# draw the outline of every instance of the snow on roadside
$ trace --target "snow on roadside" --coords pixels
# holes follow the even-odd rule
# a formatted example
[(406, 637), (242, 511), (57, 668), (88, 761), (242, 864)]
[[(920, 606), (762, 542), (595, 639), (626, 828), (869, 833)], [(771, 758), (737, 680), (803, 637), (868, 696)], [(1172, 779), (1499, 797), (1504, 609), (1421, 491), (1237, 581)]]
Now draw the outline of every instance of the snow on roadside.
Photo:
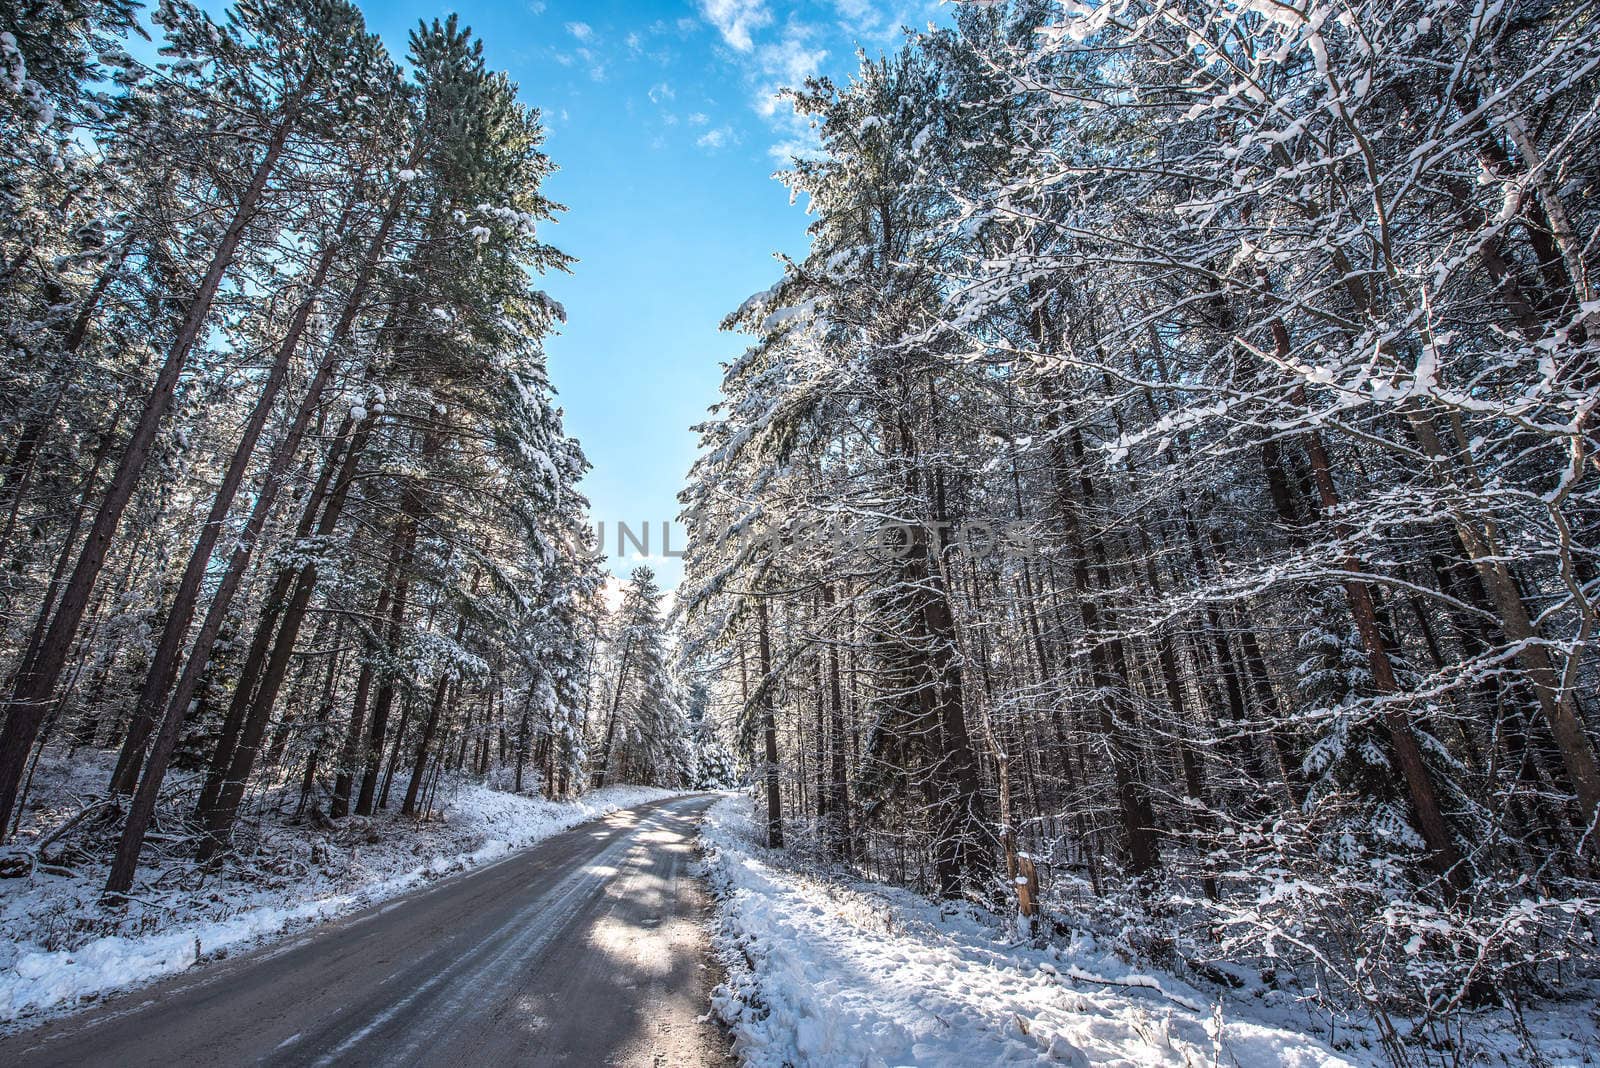
[(457, 788), (442, 820), (419, 825), (392, 814), (350, 826), (357, 842), (299, 828), (280, 831), (272, 842), (287, 877), (261, 880), (259, 868), (248, 878), (220, 876), (188, 889), (141, 891), (126, 911), (109, 912), (98, 901), (104, 869), (86, 869), (75, 879), (38, 871), (24, 879), (0, 881), (0, 1030), (14, 1030), (121, 988), (145, 984), (208, 959), (226, 956), (411, 890), (435, 879), (498, 859), (577, 825), (627, 807), (678, 795), (678, 791), (615, 785), (567, 802), (554, 802), (465, 783)]
[(946, 909), (906, 891), (863, 883), (846, 884), (794, 870), (757, 844), (749, 798), (729, 797), (713, 805), (700, 834), (707, 872), (718, 904), (712, 942), (728, 975), (712, 1001), (733, 1033), (736, 1053), (751, 1068), (775, 1066), (1042, 1064), (1097, 1065), (1236, 1065), (1240, 1068), (1300, 1068), (1380, 1064), (1377, 1052), (1339, 1054), (1312, 1037), (1243, 1018), (1176, 978), (1141, 974), (1085, 937), (1066, 948), (1035, 949), (1011, 944), (997, 927), (964, 910)]

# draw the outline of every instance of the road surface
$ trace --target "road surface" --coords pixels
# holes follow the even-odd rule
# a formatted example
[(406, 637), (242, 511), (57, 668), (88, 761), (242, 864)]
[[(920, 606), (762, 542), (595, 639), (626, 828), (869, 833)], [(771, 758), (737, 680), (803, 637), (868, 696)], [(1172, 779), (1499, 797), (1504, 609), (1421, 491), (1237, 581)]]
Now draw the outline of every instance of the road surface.
[(485, 869), (457, 877), (336, 921), (289, 943), (205, 967), (112, 1000), (92, 1010), (0, 1041), (0, 1064), (18, 1067), (41, 1065), (160, 1065), (468, 1065), (474, 1068), (532, 1064), (689, 1066), (727, 1064), (727, 1043), (713, 1022), (703, 1021), (713, 980), (702, 922), (708, 904), (691, 871), (696, 820), (712, 799), (700, 795), (640, 806), (561, 834)]

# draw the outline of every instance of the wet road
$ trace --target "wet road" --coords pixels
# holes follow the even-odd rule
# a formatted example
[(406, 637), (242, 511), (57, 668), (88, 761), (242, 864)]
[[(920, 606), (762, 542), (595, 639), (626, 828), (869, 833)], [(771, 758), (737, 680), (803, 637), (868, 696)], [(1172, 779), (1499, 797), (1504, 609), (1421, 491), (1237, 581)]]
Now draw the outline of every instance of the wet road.
[(714, 1023), (703, 1021), (713, 978), (703, 924), (709, 902), (693, 874), (695, 822), (713, 798), (697, 796), (640, 806), (566, 832), (503, 861), (357, 913), (289, 942), (215, 964), (108, 1001), (95, 1009), (0, 1040), (0, 1064), (11, 1065), (465, 1065), (728, 1065), (726, 1041)]

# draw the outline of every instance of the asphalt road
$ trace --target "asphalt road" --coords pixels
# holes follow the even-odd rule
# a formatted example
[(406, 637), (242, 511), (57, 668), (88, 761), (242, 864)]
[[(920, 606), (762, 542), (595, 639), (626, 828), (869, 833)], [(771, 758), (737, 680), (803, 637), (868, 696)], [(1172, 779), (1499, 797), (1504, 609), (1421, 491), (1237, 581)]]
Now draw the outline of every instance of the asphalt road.
[(641, 806), (574, 829), (479, 871), (459, 876), (319, 928), (294, 941), (210, 965), (112, 1000), (90, 1011), (0, 1040), (0, 1065), (230, 1066), (235, 1065), (620, 1065), (685, 1066), (729, 1064), (724, 1036), (705, 1016), (713, 978), (702, 921), (709, 905), (692, 872), (695, 821), (712, 799), (700, 795)]

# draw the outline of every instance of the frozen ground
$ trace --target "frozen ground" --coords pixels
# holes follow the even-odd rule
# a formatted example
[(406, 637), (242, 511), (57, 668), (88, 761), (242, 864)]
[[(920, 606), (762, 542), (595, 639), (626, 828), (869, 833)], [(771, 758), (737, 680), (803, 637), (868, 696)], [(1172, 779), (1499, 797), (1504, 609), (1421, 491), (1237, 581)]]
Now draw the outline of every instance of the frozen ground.
[[(1130, 964), (1085, 933), (1045, 949), (1016, 944), (992, 918), (967, 909), (940, 906), (906, 891), (798, 870), (759, 845), (748, 798), (731, 796), (713, 806), (701, 834), (707, 869), (719, 905), (712, 942), (729, 975), (713, 1002), (733, 1033), (736, 1051), (749, 1066), (950, 1066), (1012, 1064), (1235, 1066), (1239, 1068), (1297, 1068), (1388, 1065), (1372, 1031), (1342, 1024), (1330, 1034), (1309, 1006), (1267, 998), (1264, 990), (1210, 991)], [(1600, 1063), (1592, 999), (1529, 1014), (1522, 1037), (1501, 1012), (1478, 1019), (1466, 1059), (1423, 1057), (1415, 1063), (1584, 1065)]]
[[(443, 817), (420, 825), (394, 814), (344, 820), (336, 829), (318, 830), (267, 814), (254, 833), (260, 850), (215, 874), (203, 874), (181, 853), (155, 857), (141, 872), (134, 901), (122, 910), (104, 908), (98, 899), (105, 875), (105, 864), (67, 861), (67, 866), (39, 868), (25, 878), (0, 880), (0, 1027), (12, 1028), (67, 1010), (115, 990), (144, 983), (315, 924), (403, 892), (428, 881), (490, 861), (613, 810), (672, 795), (672, 791), (630, 786), (609, 787), (571, 802), (552, 802), (466, 783), (443, 794)], [(95, 794), (110, 771), (96, 756), (73, 763), (41, 766), (34, 794), (45, 806), (31, 815), (17, 844), (26, 848), (35, 826), (46, 828), (78, 809), (76, 798)]]

